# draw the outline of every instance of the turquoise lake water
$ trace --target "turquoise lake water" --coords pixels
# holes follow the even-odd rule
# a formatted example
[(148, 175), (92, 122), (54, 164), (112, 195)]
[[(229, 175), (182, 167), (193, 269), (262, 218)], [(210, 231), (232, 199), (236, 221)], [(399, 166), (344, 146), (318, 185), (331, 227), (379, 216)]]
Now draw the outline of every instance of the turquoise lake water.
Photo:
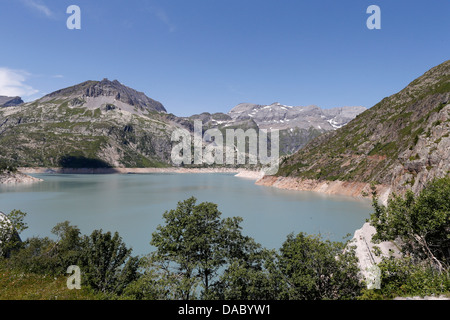
[(250, 236), (267, 248), (279, 248), (289, 233), (305, 232), (309, 234), (321, 234), (323, 238), (341, 242), (347, 234), (353, 235), (354, 231), (362, 226), (372, 210), (370, 201), (341, 196), (334, 196), (311, 192), (291, 191), (255, 185), (253, 180), (238, 178), (231, 174), (175, 174), (147, 174), (75, 175), (39, 174), (32, 175), (45, 181), (30, 185), (0, 185), (0, 211), (7, 213), (14, 209), (18, 209), (27, 213), (26, 222), (29, 228), (21, 234), (23, 239), (33, 236), (48, 236), (52, 238), (51, 230), (56, 224), (67, 220), (73, 225), (78, 226), (83, 234), (89, 234), (96, 229), (107, 231), (118, 231), (128, 247), (132, 247), (134, 255), (150, 253), (154, 248), (150, 246), (151, 235), (159, 224), (163, 224), (162, 214), (168, 210), (175, 209), (178, 202), (193, 196), (198, 199), (198, 203), (206, 201), (216, 203), (223, 217), (239, 216), (244, 219), (242, 225), (244, 234)]

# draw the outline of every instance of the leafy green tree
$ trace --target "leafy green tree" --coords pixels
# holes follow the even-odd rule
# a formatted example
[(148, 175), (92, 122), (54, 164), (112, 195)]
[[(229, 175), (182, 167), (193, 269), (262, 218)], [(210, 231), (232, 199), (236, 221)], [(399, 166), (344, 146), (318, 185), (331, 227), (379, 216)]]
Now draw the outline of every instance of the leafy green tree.
[(281, 280), (282, 291), (280, 295), (280, 299), (300, 300), (347, 299), (353, 299), (358, 295), (361, 289), (361, 284), (358, 277), (357, 259), (353, 251), (348, 249), (344, 250), (345, 244), (338, 242), (323, 241), (319, 236), (310, 236), (300, 232), (297, 236), (290, 234), (280, 249), (280, 254), (277, 261), (279, 275), (278, 276)]
[(426, 261), (418, 263), (409, 257), (403, 257), (401, 258), (386, 258), (378, 264), (381, 272), (381, 288), (372, 290), (363, 290), (363, 295), (357, 299), (368, 300), (391, 299), (402, 296), (429, 296), (433, 295), (438, 296), (442, 294), (448, 294), (450, 290), (450, 273), (446, 272), (438, 273), (435, 268)]
[(435, 180), (423, 189), (417, 197), (410, 190), (403, 196), (395, 194), (388, 202), (387, 206), (379, 205), (376, 193), (373, 193), (373, 202), (374, 212), (371, 216), (371, 223), (376, 229), (375, 240), (391, 241), (396, 240), (400, 240), (402, 251), (406, 254), (418, 260), (425, 259), (429, 261), (441, 272), (449, 267), (450, 259), (450, 176)]
[(170, 275), (166, 273), (163, 269), (159, 267), (158, 263), (153, 260), (154, 256), (151, 254), (144, 257), (139, 261), (141, 275), (138, 278), (127, 286), (124, 291), (122, 297), (135, 300), (174, 300), (182, 298), (178, 295), (181, 290), (179, 287), (180, 283), (178, 275), (174, 274)]
[(113, 235), (109, 232), (103, 233), (103, 230), (94, 230), (90, 236), (85, 236), (82, 245), (82, 256), (80, 268), (83, 274), (83, 281), (96, 290), (106, 293), (121, 294), (125, 287), (138, 278), (137, 274), (139, 258), (131, 256), (132, 249), (127, 248), (122, 239), (116, 231)]
[(46, 237), (45, 238), (33, 237), (24, 241), (21, 250), (16, 251), (11, 257), (8, 263), (16, 268), (35, 273), (57, 275), (61, 275), (65, 274), (68, 266), (80, 264), (82, 249), (82, 239), (80, 235), (80, 230), (76, 227), (70, 225), (68, 221), (58, 224), (51, 230), (57, 237), (56, 241)]
[(73, 265), (77, 265), (80, 263), (82, 256), (83, 244), (80, 230), (78, 227), (70, 225), (69, 221), (65, 221), (56, 225), (51, 232), (57, 236), (57, 240), (49, 252), (54, 258), (54, 272), (58, 274), (62, 274), (66, 272), (68, 266)]
[(221, 213), (215, 204), (207, 202), (196, 204), (196, 198), (192, 197), (184, 201), (179, 202), (175, 210), (166, 211), (163, 216), (166, 222), (164, 226), (158, 226), (157, 231), (152, 234), (151, 244), (157, 248), (151, 260), (159, 267), (157, 273), (167, 292), (171, 289), (172, 299), (192, 299), (199, 295), (206, 300), (217, 296), (217, 290), (220, 284), (220, 271), (225, 269), (233, 259), (244, 259), (249, 249), (255, 246), (251, 238), (242, 235), (240, 224), (243, 219), (238, 217), (221, 219)]
[(22, 247), (18, 250), (14, 251), (6, 262), (9, 267), (27, 272), (38, 274), (55, 274), (54, 269), (54, 258), (49, 253), (55, 244), (55, 242), (47, 237), (42, 238), (38, 237), (32, 237), (25, 240)]
[(282, 282), (282, 277), (274, 262), (277, 256), (274, 250), (263, 249), (252, 252), (244, 259), (233, 259), (226, 270), (222, 274), (217, 291), (217, 298), (221, 300), (274, 300), (278, 298), (282, 289), (280, 285)]
[[(100, 230), (96, 230), (89, 236), (82, 236), (78, 228), (66, 221), (56, 225), (51, 232), (57, 236), (56, 241), (48, 238), (33, 237), (25, 241), (20, 250), (16, 250), (7, 261), (8, 265), (13, 268), (35, 273), (54, 275), (65, 275), (67, 268), (71, 265), (79, 265), (83, 274), (84, 284), (104, 293), (110, 293), (120, 295), (127, 285), (138, 278), (138, 258), (131, 255), (132, 250), (127, 248), (116, 231), (113, 236), (110, 232), (104, 233)], [(20, 214), (16, 212), (11, 216), (13, 221), (19, 226), (23, 225)]]
[(9, 257), (12, 251), (19, 248), (21, 244), (20, 233), (28, 228), (28, 227), (24, 220), (27, 214), (19, 210), (14, 210), (7, 214), (0, 214), (0, 257), (5, 258)]

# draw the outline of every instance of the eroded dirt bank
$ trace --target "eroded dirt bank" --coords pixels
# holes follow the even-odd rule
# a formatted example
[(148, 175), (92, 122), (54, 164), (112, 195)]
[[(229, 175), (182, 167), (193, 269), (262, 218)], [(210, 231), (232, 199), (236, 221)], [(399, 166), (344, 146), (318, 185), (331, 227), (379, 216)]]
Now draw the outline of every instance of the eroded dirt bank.
[[(361, 198), (366, 197), (371, 194), (371, 187), (369, 183), (338, 181), (323, 181), (297, 178), (287, 177), (265, 176), (255, 182), (257, 185), (270, 186), (282, 189), (305, 191), (313, 191), (328, 194), (343, 195)], [(379, 200), (384, 204), (386, 204), (391, 190), (390, 186), (381, 185), (377, 185), (376, 190), (379, 196)]]

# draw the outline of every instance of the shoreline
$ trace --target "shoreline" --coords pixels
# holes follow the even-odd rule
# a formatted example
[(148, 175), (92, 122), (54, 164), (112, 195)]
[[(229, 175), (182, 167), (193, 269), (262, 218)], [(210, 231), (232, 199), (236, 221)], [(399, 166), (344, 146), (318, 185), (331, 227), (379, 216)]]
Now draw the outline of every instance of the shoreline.
[(32, 167), (22, 167), (17, 169), (24, 174), (98, 174), (138, 174), (161, 173), (234, 173), (237, 177), (246, 178), (257, 180), (263, 176), (262, 172), (253, 171), (241, 168), (181, 168), (177, 167), (159, 168), (54, 168)]
[[(371, 187), (370, 183), (341, 181), (338, 180), (334, 181), (323, 181), (290, 177), (264, 176), (256, 181), (256, 185), (266, 186), (289, 190), (306, 191), (312, 191), (332, 195), (339, 195), (350, 196), (356, 198), (367, 198), (371, 193)], [(376, 189), (379, 199), (382, 204), (386, 205), (390, 194), (391, 194), (391, 187), (386, 185), (377, 185)]]
[[(74, 168), (40, 167), (19, 167), (19, 172), (25, 175), (34, 174), (140, 174), (163, 173), (176, 173), (185, 174), (200, 173), (204, 174), (215, 173), (228, 173), (233, 174), (237, 177), (247, 179), (254, 180), (256, 185), (279, 188), (289, 190), (318, 192), (323, 194), (348, 196), (356, 198), (367, 198), (371, 193), (371, 187), (370, 183), (341, 181), (323, 181), (291, 177), (265, 176), (263, 171), (256, 171), (243, 168), (182, 168), (178, 167), (156, 168)], [(386, 205), (392, 190), (390, 186), (384, 185), (377, 185), (376, 188), (381, 203)]]

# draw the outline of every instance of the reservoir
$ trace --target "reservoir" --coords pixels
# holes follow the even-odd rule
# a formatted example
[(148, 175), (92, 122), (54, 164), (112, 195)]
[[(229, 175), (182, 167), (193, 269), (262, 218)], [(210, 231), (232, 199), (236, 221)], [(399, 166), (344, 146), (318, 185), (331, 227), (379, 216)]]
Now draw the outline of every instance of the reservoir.
[(0, 185), (0, 211), (7, 213), (15, 209), (28, 213), (25, 220), (29, 228), (21, 234), (22, 240), (34, 236), (56, 238), (50, 231), (57, 223), (67, 221), (79, 228), (82, 234), (89, 235), (93, 230), (100, 229), (104, 231), (118, 232), (128, 247), (133, 248), (133, 255), (143, 255), (151, 252), (155, 249), (149, 244), (152, 234), (160, 224), (165, 224), (162, 216), (164, 212), (176, 208), (178, 202), (193, 196), (197, 198), (197, 204), (201, 202), (212, 202), (217, 204), (223, 218), (238, 216), (243, 217), (242, 233), (253, 238), (264, 247), (271, 249), (279, 249), (289, 233), (321, 234), (322, 238), (334, 241), (344, 241), (344, 237), (362, 227), (372, 211), (371, 202), (365, 199), (328, 195), (313, 192), (293, 191), (255, 185), (254, 180), (240, 178), (228, 173), (153, 173), (151, 174), (110, 174), (106, 175), (34, 174), (32, 175), (45, 181), (28, 185)]

